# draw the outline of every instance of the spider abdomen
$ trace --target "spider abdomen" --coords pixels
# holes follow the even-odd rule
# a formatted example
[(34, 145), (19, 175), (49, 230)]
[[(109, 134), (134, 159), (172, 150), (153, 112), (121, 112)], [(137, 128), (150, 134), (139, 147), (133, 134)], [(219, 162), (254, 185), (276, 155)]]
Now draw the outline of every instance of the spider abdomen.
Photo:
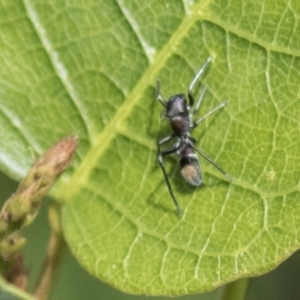
[(192, 185), (196, 186), (200, 186), (202, 182), (202, 176), (201, 174), (199, 162), (196, 154), (195, 153), (191, 153), (186, 156), (181, 157), (180, 159), (180, 163), (181, 173), (183, 177), (186, 181)]

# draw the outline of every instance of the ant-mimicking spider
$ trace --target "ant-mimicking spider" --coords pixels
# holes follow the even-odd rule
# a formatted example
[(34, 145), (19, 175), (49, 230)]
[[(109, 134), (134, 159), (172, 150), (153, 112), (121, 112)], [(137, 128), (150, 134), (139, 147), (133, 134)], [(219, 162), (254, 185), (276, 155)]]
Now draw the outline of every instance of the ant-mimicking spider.
[[(202, 182), (202, 174), (197, 156), (195, 152), (199, 153), (200, 155), (215, 167), (231, 182), (232, 180), (230, 176), (223, 170), (208, 156), (201, 150), (195, 146), (196, 141), (190, 134), (191, 130), (198, 126), (202, 121), (215, 112), (227, 105), (227, 101), (222, 103), (203, 116), (194, 121), (193, 120), (195, 114), (198, 110), (204, 97), (206, 90), (205, 86), (193, 110), (194, 98), (192, 94), (192, 90), (196, 82), (212, 60), (210, 56), (197, 73), (191, 82), (188, 88), (187, 93), (189, 104), (188, 106), (185, 94), (177, 94), (171, 97), (166, 102), (160, 93), (160, 83), (157, 79), (156, 99), (163, 105), (165, 109), (161, 115), (162, 118), (168, 120), (170, 123), (173, 133), (159, 140), (157, 144), (157, 158), (170, 194), (175, 205), (178, 215), (181, 216), (182, 212), (178, 202), (175, 197), (164, 166), (163, 157), (172, 154), (176, 154), (179, 158), (181, 173), (185, 180), (192, 185), (196, 186), (200, 186)], [(175, 138), (177, 138), (176, 142), (171, 148), (161, 152), (161, 145)]]

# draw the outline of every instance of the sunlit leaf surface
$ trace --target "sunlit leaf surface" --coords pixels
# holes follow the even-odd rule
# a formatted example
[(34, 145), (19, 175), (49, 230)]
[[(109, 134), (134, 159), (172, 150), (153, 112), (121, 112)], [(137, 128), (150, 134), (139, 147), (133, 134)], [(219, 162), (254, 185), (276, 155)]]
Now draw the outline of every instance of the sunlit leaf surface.
[[(80, 145), (72, 167), (53, 190), (52, 196), (62, 203), (62, 216), (66, 238), (73, 253), (83, 267), (95, 276), (126, 292), (133, 293), (172, 295), (203, 292), (240, 277), (258, 275), (271, 270), (300, 246), (299, 156), (300, 121), (299, 81), (300, 75), (300, 2), (296, 0), (210, 1), (145, 1), (131, 0), (103, 1), (1, 0), (0, 6), (0, 168), (15, 178), (22, 178), (32, 161), (32, 153), (37, 156), (60, 138), (69, 134), (79, 134)], [(156, 161), (156, 141), (170, 133), (169, 125), (160, 119), (162, 107), (154, 98), (156, 78), (160, 78), (162, 95), (167, 98), (174, 94), (185, 92), (193, 76), (210, 55), (214, 60), (201, 82), (209, 89), (198, 114), (202, 115), (225, 100), (229, 105), (205, 121), (193, 133), (199, 147), (233, 177), (233, 183), (229, 183), (217, 169), (200, 158), (205, 183), (199, 188), (194, 188), (182, 181), (176, 159), (166, 157), (166, 165), (172, 186), (185, 215), (179, 219)], [(199, 83), (196, 95), (202, 90)]]

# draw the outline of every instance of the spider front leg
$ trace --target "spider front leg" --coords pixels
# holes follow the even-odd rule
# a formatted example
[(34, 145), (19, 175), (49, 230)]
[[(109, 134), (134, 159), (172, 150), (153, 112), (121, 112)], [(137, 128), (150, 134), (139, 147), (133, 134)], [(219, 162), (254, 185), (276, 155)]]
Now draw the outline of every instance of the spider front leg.
[(175, 146), (168, 150), (162, 151), (160, 150), (160, 146), (164, 143), (170, 140), (175, 137), (172, 135), (170, 135), (157, 142), (157, 157), (159, 164), (160, 167), (163, 173), (165, 181), (172, 199), (176, 208), (177, 214), (180, 218), (182, 216), (182, 212), (178, 202), (176, 199), (171, 186), (164, 164), (163, 157), (174, 153), (178, 150), (179, 146)]
[(207, 88), (205, 85), (204, 88), (202, 90), (198, 100), (195, 106), (192, 110), (191, 114), (192, 114), (193, 117), (198, 110), (201, 105), (202, 101), (203, 100), (207, 90)]
[(163, 97), (160, 93), (160, 83), (158, 79), (156, 82), (156, 84), (157, 84), (155, 96), (158, 101), (165, 107), (166, 106), (166, 102)]
[(194, 103), (194, 98), (192, 94), (192, 90), (196, 82), (203, 73), (208, 66), (212, 61), (212, 57), (208, 57), (208, 58), (197, 73), (193, 79), (190, 84), (187, 92), (188, 96), (189, 102), (190, 107), (192, 107)]

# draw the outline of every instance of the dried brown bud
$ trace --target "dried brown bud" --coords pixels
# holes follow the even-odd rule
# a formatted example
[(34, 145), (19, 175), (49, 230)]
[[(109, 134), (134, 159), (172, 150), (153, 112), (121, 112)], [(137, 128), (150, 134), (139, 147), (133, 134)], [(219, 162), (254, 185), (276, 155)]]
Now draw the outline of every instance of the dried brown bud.
[(39, 182), (38, 186), (37, 191), (42, 190), (44, 191), (44, 189), (48, 191), (57, 177), (66, 169), (70, 162), (74, 154), (77, 147), (78, 141), (77, 137), (67, 137), (61, 140), (54, 145), (41, 156), (33, 165), (30, 169), (27, 175), (21, 182), (16, 193), (21, 192), (29, 186), (35, 181)]
[[(23, 241), (19, 243), (21, 239), (19, 232), (34, 219), (40, 206), (41, 201), (46, 195), (59, 175), (67, 168), (74, 154), (77, 147), (78, 141), (77, 137), (67, 137), (59, 141), (48, 150), (33, 164), (25, 178), (21, 181), (17, 190), (6, 202), (3, 207), (0, 214), (0, 252), (3, 257), (14, 253), (23, 245)], [(12, 238), (14, 239), (14, 243), (9, 243)]]
[(18, 253), (13, 257), (12, 262), (10, 268), (6, 273), (4, 276), (6, 280), (10, 283), (14, 285), (18, 288), (22, 290), (26, 290), (28, 281), (29, 270), (24, 267), (23, 262), (23, 257), (21, 253)]

